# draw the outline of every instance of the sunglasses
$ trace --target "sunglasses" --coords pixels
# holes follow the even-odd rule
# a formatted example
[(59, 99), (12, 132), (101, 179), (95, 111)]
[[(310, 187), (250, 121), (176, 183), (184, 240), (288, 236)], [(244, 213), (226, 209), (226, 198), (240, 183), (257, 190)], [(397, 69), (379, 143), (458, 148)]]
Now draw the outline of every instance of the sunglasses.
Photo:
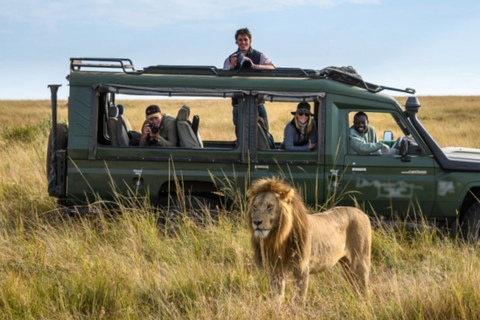
[(308, 113), (301, 112), (297, 113), (298, 115), (299, 116), (305, 116), (303, 115), (307, 116), (310, 116), (310, 114)]

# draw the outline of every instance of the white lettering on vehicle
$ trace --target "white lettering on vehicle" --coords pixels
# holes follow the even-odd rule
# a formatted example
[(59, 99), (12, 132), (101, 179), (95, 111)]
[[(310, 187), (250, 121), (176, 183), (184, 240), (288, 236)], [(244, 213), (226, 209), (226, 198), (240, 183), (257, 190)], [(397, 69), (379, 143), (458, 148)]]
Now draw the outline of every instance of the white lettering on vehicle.
[(411, 174), (415, 175), (419, 174), (423, 175), (427, 174), (427, 171), (425, 170), (410, 170), (406, 171), (402, 171), (401, 174)]
[(392, 182), (370, 181), (363, 179), (357, 179), (356, 184), (356, 188), (376, 187), (377, 191), (377, 198), (389, 198), (412, 199), (414, 194), (414, 190), (423, 190), (423, 186), (417, 186), (412, 183), (408, 183), (404, 181)]

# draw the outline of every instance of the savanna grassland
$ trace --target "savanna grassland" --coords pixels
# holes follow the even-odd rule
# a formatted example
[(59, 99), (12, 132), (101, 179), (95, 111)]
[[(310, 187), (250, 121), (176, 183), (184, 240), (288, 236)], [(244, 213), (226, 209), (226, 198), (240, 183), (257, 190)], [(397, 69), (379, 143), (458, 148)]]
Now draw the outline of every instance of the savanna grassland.
[[(0, 101), (0, 147), (1, 153), (0, 180), (0, 319), (476, 319), (480, 313), (480, 256), (478, 247), (425, 228), (412, 232), (399, 228), (394, 230), (380, 227), (374, 229), (372, 251), (371, 296), (369, 300), (358, 299), (353, 293), (337, 267), (330, 272), (312, 277), (306, 306), (290, 303), (291, 285), (287, 283), (287, 301), (281, 306), (276, 305), (268, 294), (266, 276), (252, 265), (249, 238), (243, 219), (245, 212), (245, 198), (239, 197), (237, 210), (222, 213), (219, 222), (200, 227), (185, 219), (173, 231), (159, 227), (153, 209), (145, 202), (132, 208), (126, 203), (119, 203), (120, 214), (108, 212), (99, 204), (96, 213), (79, 216), (67, 215), (58, 210), (55, 199), (49, 197), (46, 188), (46, 149), (51, 113), (49, 101), (5, 101)], [(480, 148), (480, 97), (419, 97), (422, 103), (419, 118), (441, 146), (462, 146)], [(230, 111), (220, 110), (215, 101), (195, 101), (195, 108), (202, 116), (202, 121), (215, 121), (215, 132), (202, 131), (202, 139), (234, 139)], [(125, 101), (129, 108), (137, 108), (138, 112), (129, 114), (130, 123), (138, 130), (143, 120), (145, 107), (153, 101)], [(270, 113), (269, 117), (274, 136), (281, 140), (283, 127), (287, 120), (282, 113)], [(162, 106), (162, 110), (175, 115), (182, 101), (171, 104), (154, 101)], [(59, 101), (59, 121), (67, 121), (67, 101)], [(379, 131), (388, 130), (373, 119), (369, 119)]]

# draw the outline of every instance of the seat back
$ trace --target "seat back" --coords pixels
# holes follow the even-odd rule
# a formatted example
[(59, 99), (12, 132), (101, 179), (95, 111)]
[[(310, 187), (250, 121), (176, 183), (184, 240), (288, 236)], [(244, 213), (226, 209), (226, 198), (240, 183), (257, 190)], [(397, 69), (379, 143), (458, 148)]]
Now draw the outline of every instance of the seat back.
[(266, 150), (275, 149), (275, 146), (273, 138), (266, 129), (262, 118), (258, 117), (257, 128), (257, 149), (260, 150)]
[(201, 140), (193, 131), (191, 122), (189, 120), (190, 109), (188, 106), (184, 106), (179, 109), (177, 117), (177, 122), (176, 122), (179, 141), (179, 146), (189, 148), (198, 148), (203, 147)]
[(199, 117), (198, 115), (194, 115), (192, 118), (192, 129), (194, 133), (195, 134), (197, 135), (198, 133), (199, 123), (200, 119), (199, 121)]
[(110, 106), (108, 114), (108, 119), (111, 141), (112, 146), (129, 146), (129, 139), (125, 124), (119, 110), (116, 106)]
[(125, 117), (124, 112), (124, 105), (122, 104), (118, 104), (117, 106), (119, 113), (119, 114), (122, 118), (127, 132), (128, 132), (132, 131), (132, 127), (128, 119)]
[(265, 132), (259, 123), (257, 123), (257, 149), (261, 150), (265, 150), (270, 149), (270, 148)]
[(203, 142), (201, 136), (199, 132), (199, 124), (200, 120), (198, 115), (194, 115), (192, 118), (192, 130), (193, 130), (195, 135), (196, 135), (198, 142), (199, 140), (200, 147), (204, 148), (203, 147)]

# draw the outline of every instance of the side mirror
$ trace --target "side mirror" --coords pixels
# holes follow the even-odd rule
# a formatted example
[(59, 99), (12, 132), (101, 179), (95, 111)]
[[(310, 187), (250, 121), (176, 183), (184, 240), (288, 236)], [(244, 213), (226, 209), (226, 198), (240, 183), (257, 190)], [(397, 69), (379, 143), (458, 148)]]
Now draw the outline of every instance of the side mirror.
[(389, 141), (394, 140), (393, 132), (391, 131), (384, 131), (383, 141)]
[(404, 162), (409, 162), (411, 161), (411, 157), (408, 153), (409, 149), (409, 145), (407, 139), (402, 139), (400, 145), (400, 150), (399, 150), (401, 157), (401, 161)]

